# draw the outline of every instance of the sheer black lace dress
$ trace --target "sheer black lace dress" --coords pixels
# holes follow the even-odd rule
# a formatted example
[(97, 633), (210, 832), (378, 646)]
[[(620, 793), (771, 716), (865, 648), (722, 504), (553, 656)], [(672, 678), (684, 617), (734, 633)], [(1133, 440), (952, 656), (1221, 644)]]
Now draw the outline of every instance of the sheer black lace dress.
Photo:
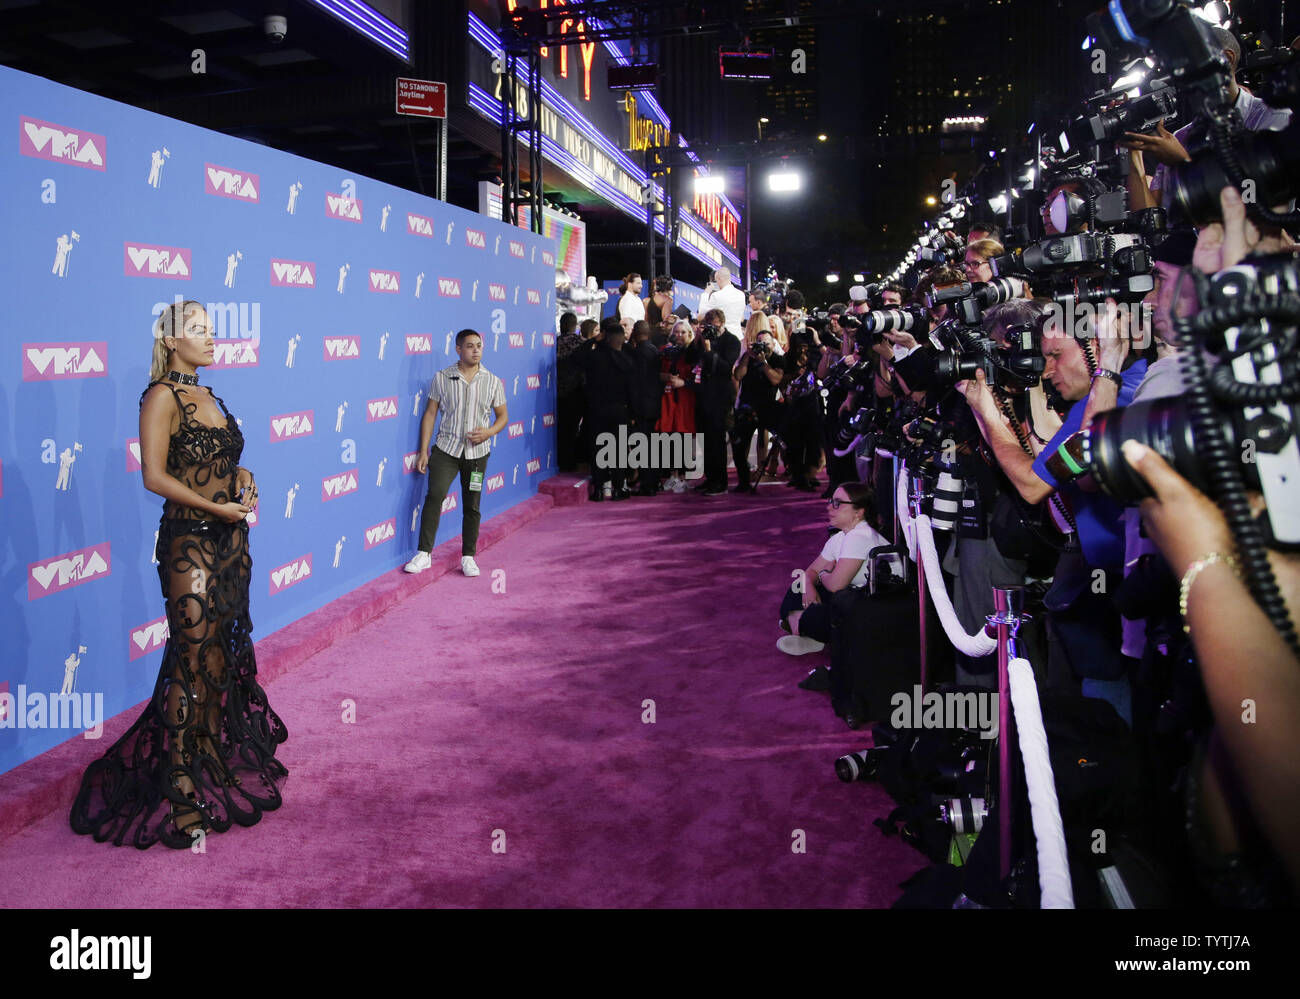
[[(276, 747), (287, 739), (286, 726), (270, 707), (257, 680), (249, 614), (250, 561), (247, 522), (227, 523), (202, 511), (166, 501), (155, 551), (170, 633), (150, 704), (125, 734), (85, 772), (69, 818), (74, 831), (117, 845), (189, 847), (198, 830), (225, 831), (233, 824), (250, 826), (282, 803), (277, 783), (289, 773), (275, 755)], [(180, 411), (180, 426), (169, 442), (167, 472), (210, 501), (222, 503), (235, 499), (235, 474), (245, 441), (223, 401), (212, 395), (226, 417), (224, 425), (209, 426), (196, 419), (197, 406), (171, 385), (166, 383)]]

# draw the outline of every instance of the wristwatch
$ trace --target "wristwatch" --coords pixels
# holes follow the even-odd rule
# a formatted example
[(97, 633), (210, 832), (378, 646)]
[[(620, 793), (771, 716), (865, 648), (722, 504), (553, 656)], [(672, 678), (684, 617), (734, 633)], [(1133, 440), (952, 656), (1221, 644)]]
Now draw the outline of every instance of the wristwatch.
[(1097, 368), (1091, 376), (1094, 381), (1099, 377), (1103, 377), (1111, 381), (1119, 388), (1123, 388), (1123, 380), (1120, 374), (1111, 370), (1101, 368)]

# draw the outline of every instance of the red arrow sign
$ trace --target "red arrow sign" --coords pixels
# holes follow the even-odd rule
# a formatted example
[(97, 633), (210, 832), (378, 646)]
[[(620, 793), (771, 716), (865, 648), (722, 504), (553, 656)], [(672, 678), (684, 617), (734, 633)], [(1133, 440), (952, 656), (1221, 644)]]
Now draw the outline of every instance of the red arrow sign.
[(403, 115), (434, 118), (446, 118), (446, 83), (408, 78), (396, 78), (396, 112)]

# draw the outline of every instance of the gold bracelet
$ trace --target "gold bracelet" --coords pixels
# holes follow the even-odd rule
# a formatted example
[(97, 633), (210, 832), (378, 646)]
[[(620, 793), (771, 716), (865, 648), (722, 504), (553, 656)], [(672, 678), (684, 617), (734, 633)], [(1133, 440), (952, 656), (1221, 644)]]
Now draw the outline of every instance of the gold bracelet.
[(1235, 556), (1214, 551), (1191, 563), (1181, 580), (1179, 599), (1179, 609), (1184, 621), (1184, 633), (1190, 635), (1190, 628), (1187, 622), (1189, 596), (1192, 584), (1203, 569), (1212, 564), (1219, 562), (1226, 564), (1233, 570), (1234, 575), (1240, 576), (1240, 568)]

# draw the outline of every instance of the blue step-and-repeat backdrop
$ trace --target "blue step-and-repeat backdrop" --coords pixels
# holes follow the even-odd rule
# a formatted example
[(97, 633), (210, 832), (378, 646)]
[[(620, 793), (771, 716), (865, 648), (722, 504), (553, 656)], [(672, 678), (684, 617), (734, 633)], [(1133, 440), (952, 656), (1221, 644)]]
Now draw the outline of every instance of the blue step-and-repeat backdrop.
[[(554, 467), (554, 244), (533, 234), (372, 179), (119, 104), (0, 66), (0, 114), (10, 137), (0, 156), (5, 215), (0, 260), (4, 360), (0, 368), (0, 773), (38, 755), (84, 728), (40, 710), (40, 698), (71, 691), (88, 707), (99, 694), (107, 718), (149, 697), (167, 633), (153, 550), (163, 500), (141, 486), (137, 403), (148, 382), (154, 319), (168, 303), (182, 298), (203, 301), (215, 326), (216, 362), (199, 374), (239, 420), (246, 442), (242, 463), (256, 474), (261, 504), (250, 530), (253, 576), (250, 608), (256, 637), (263, 637), (404, 563), (413, 553), (427, 479), (412, 470), (428, 388), (435, 370), (455, 362), (454, 332), (467, 326), (485, 334), (483, 365), (504, 380), (510, 424), (494, 441), (481, 509), (485, 521), (531, 496)], [(459, 483), (445, 501), (438, 544), (460, 533)]]

